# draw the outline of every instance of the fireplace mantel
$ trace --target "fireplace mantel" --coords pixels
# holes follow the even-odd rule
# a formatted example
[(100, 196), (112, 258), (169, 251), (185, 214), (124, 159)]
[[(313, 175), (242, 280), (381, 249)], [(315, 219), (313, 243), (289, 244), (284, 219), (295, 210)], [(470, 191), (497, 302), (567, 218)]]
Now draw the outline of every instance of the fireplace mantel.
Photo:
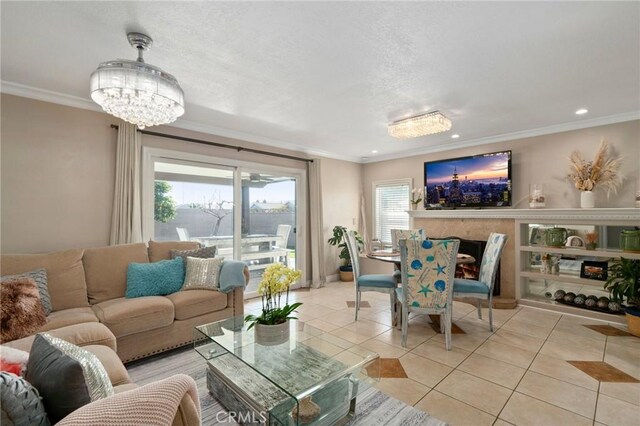
[(640, 209), (636, 208), (604, 208), (582, 209), (515, 209), (505, 208), (503, 209), (469, 209), (439, 210), (416, 210), (408, 211), (409, 216), (414, 219), (418, 218), (439, 219), (465, 219), (469, 218), (484, 219), (491, 219), (564, 220), (637, 220), (640, 224)]

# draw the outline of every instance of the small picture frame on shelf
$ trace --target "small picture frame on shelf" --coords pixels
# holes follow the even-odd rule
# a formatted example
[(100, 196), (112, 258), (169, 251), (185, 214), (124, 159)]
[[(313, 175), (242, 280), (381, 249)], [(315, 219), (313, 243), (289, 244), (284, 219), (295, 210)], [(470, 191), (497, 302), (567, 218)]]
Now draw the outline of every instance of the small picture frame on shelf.
[(583, 261), (581, 267), (580, 277), (595, 280), (606, 281), (608, 276), (608, 262), (592, 261)]

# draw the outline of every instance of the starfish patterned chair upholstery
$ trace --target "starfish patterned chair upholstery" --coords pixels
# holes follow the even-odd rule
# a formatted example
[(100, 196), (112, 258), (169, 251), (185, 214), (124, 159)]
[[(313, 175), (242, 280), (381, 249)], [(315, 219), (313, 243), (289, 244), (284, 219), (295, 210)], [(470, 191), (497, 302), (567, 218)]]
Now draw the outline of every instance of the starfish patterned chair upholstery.
[(488, 300), (489, 318), (490, 331), (493, 331), (492, 314), (492, 302), (493, 288), (496, 276), (498, 264), (508, 238), (506, 234), (491, 233), (484, 251), (480, 268), (479, 280), (463, 279), (455, 279), (453, 285), (453, 297), (473, 298), (477, 300), (477, 306), (478, 318), (482, 320), (482, 315), (481, 306), (482, 300)]
[(361, 293), (367, 291), (386, 293), (390, 294), (390, 303), (392, 323), (395, 323), (395, 315), (396, 295), (395, 290), (397, 286), (396, 280), (393, 274), (376, 274), (360, 275), (360, 269), (359, 260), (360, 252), (354, 231), (348, 231), (346, 234), (346, 241), (353, 267), (354, 279), (356, 286), (355, 319), (357, 320), (361, 297)]
[(391, 229), (391, 235), (392, 249), (396, 251), (399, 247), (398, 242), (403, 239), (410, 240), (416, 240), (421, 241), (427, 239), (426, 233), (424, 229), (420, 228), (421, 229), (402, 230), (404, 229)]
[(419, 241), (415, 240), (400, 240), (401, 268), (403, 287), (395, 289), (401, 306), (402, 346), (406, 347), (408, 328), (408, 317), (409, 313), (440, 315), (440, 325), (445, 334), (445, 340), (447, 351), (451, 346), (451, 317), (454, 273), (459, 245), (459, 240), (440, 240), (436, 241), (428, 240)]

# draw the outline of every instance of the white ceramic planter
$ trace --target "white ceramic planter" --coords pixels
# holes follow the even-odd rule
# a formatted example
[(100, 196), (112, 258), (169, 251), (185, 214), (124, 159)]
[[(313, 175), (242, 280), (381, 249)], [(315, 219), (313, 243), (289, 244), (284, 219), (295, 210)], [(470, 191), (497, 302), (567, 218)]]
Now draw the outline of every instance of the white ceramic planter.
[(581, 194), (580, 203), (580, 207), (583, 208), (594, 208), (595, 206), (595, 197), (593, 192), (591, 191), (582, 191)]
[(285, 323), (274, 325), (255, 324), (255, 337), (256, 343), (266, 346), (271, 346), (281, 344), (289, 340), (290, 332), (290, 322), (288, 319)]

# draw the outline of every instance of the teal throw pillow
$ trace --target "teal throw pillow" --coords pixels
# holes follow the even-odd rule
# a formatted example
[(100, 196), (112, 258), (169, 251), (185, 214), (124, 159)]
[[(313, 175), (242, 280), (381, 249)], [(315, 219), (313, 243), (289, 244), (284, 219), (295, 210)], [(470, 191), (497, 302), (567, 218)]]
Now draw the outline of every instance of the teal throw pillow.
[(127, 273), (127, 285), (125, 297), (130, 298), (149, 296), (159, 296), (171, 294), (180, 290), (183, 284), (185, 275), (185, 270), (182, 257), (178, 257), (172, 260), (166, 260), (150, 263), (129, 263)]

